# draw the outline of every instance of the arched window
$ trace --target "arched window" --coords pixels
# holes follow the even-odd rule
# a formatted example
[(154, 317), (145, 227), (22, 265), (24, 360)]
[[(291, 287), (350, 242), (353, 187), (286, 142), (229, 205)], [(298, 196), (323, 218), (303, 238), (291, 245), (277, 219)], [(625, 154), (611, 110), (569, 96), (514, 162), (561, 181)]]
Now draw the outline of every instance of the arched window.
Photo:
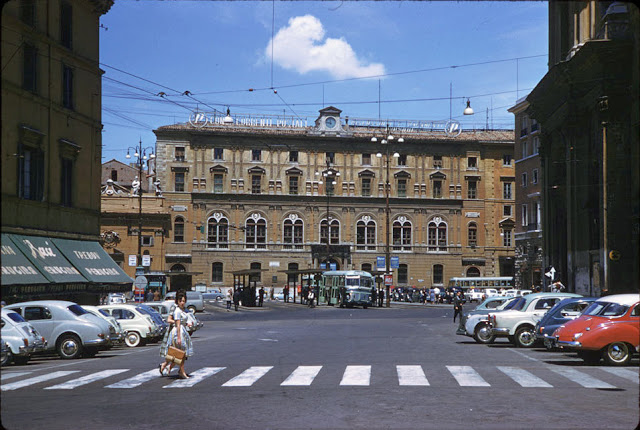
[(266, 220), (258, 214), (253, 214), (251, 218), (247, 219), (245, 226), (245, 248), (254, 249), (266, 249), (266, 230), (267, 229)]
[(447, 224), (439, 217), (434, 217), (428, 225), (428, 251), (433, 252), (447, 252)]
[(228, 248), (228, 226), (229, 228), (228, 220), (219, 213), (216, 213), (208, 219), (207, 226), (207, 244), (208, 248)]
[(181, 264), (174, 264), (171, 268), (171, 272), (186, 272), (186, 271), (185, 267)]
[(184, 218), (180, 217), (176, 217), (174, 221), (174, 242), (184, 242)]
[(444, 283), (443, 269), (443, 265), (439, 264), (435, 264), (434, 266), (433, 264), (433, 277), (432, 281), (433, 285), (443, 285)]
[(212, 263), (212, 279), (211, 277), (212, 282), (223, 282), (223, 263), (221, 262), (216, 262)]
[(297, 215), (293, 214), (284, 220), (283, 243), (283, 249), (303, 249), (303, 241), (304, 233), (303, 235), (304, 226), (303, 221)]
[(412, 227), (411, 222), (407, 220), (405, 216), (399, 216), (393, 223), (393, 251), (411, 251), (411, 245)]
[(339, 221), (335, 219), (331, 219), (329, 224), (327, 224), (327, 220), (324, 219), (321, 221), (320, 232), (321, 243), (327, 243), (327, 231), (329, 225), (329, 236), (331, 244), (340, 244), (340, 225)]
[(376, 251), (376, 226), (375, 221), (371, 220), (369, 216), (363, 216), (357, 223), (356, 228), (356, 232), (357, 250), (369, 250)]
[(468, 225), (468, 246), (472, 247), (476, 247), (477, 245), (477, 227), (476, 223), (473, 222)]
[(466, 276), (469, 277), (479, 277), (481, 276), (480, 271), (478, 268), (474, 267), (471, 267), (467, 269)]

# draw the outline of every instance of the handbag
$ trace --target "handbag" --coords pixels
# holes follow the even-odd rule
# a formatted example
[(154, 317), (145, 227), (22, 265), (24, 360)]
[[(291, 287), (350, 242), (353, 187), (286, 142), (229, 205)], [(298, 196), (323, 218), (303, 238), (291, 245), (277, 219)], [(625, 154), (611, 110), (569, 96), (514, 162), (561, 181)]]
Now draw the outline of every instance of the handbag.
[(185, 357), (185, 351), (180, 349), (173, 346), (169, 346), (168, 349), (165, 359), (168, 362), (172, 362), (176, 364), (181, 365)]

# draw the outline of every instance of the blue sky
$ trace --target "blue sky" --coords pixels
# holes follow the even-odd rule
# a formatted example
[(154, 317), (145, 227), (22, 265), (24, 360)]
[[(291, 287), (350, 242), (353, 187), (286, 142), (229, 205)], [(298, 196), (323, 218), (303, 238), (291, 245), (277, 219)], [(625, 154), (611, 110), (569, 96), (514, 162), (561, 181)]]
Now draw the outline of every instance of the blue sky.
[[(259, 115), (283, 114), (305, 118), (312, 123), (321, 107), (333, 105), (352, 118), (432, 120), (455, 118), (468, 128), (513, 128), (513, 115), (506, 110), (532, 89), (547, 71), (548, 21), (546, 2), (489, 2), (329, 1), (313, 2), (291, 1), (262, 2), (192, 1), (146, 1), (116, 0), (114, 6), (101, 20), (100, 60), (103, 71), (103, 162), (114, 158), (125, 161), (127, 147), (136, 145), (141, 138), (144, 147), (155, 145), (154, 127), (187, 121), (191, 110), (224, 111), (228, 105), (233, 113)], [(468, 98), (476, 113), (472, 116), (461, 115)]]

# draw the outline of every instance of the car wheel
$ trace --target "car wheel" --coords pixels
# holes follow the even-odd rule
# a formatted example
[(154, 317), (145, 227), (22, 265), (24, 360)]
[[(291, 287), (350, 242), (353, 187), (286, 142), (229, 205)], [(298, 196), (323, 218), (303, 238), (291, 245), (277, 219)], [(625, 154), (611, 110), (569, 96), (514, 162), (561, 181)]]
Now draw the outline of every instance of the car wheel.
[(486, 344), (492, 344), (495, 340), (495, 336), (491, 334), (491, 327), (487, 324), (479, 324), (476, 328), (474, 334), (474, 338), (477, 343)]
[(529, 326), (519, 328), (516, 332), (515, 337), (515, 342), (516, 346), (523, 348), (529, 348), (533, 347), (536, 342), (536, 338), (535, 333), (533, 328)]
[(190, 312), (195, 314), (196, 312), (196, 307), (192, 305), (188, 307), (187, 306), (187, 310)]
[(63, 335), (57, 342), (56, 346), (58, 355), (64, 359), (72, 359), (79, 358), (82, 353), (82, 345), (80, 340), (77, 336), (73, 335)]
[(221, 297), (216, 297), (215, 301), (218, 302), (220, 302), (224, 299)]
[(627, 365), (631, 359), (632, 354), (628, 344), (621, 342), (615, 342), (608, 345), (604, 351), (603, 356), (605, 362), (610, 365), (616, 366), (620, 366)]
[(1, 366), (5, 366), (10, 364), (13, 358), (10, 350), (7, 351), (2, 353), (1, 360)]
[(125, 344), (129, 347), (136, 347), (140, 345), (141, 343), (141, 337), (137, 332), (131, 331), (126, 334), (125, 339)]

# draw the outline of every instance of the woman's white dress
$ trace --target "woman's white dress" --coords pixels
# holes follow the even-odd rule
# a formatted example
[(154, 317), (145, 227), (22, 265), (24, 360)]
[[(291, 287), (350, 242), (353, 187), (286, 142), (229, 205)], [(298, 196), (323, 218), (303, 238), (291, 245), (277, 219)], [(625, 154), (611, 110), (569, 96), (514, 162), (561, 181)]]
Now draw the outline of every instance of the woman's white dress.
[(193, 349), (192, 341), (188, 333), (186, 328), (188, 321), (188, 316), (186, 312), (176, 306), (172, 313), (174, 321), (180, 321), (181, 339), (181, 344), (178, 344), (177, 333), (177, 324), (173, 324), (170, 330), (166, 332), (161, 346), (160, 355), (165, 358), (168, 348), (170, 345), (185, 351), (187, 357), (192, 356), (194, 352)]

